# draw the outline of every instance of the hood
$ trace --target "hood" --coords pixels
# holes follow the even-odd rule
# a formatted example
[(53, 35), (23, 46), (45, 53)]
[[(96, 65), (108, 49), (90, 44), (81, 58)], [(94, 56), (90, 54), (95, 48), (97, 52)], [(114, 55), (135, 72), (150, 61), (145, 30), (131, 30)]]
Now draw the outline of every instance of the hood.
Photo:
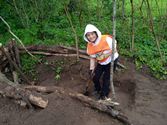
[(87, 38), (86, 37), (86, 33), (96, 31), (96, 32), (98, 36), (98, 37), (95, 42), (95, 45), (101, 38), (101, 33), (98, 28), (91, 24), (88, 24), (85, 29), (84, 36), (83, 36), (85, 41), (88, 42), (89, 42)]

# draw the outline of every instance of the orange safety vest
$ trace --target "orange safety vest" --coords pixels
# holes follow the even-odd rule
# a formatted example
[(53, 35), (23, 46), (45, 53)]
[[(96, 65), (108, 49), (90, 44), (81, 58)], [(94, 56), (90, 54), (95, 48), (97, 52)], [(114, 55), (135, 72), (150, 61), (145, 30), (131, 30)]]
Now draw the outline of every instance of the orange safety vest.
[(112, 37), (111, 35), (103, 35), (102, 34), (101, 39), (98, 44), (99, 45), (94, 45), (90, 42), (88, 42), (87, 47), (87, 51), (88, 55), (92, 55), (100, 53), (103, 54), (103, 51), (108, 50), (110, 50), (110, 53), (108, 55), (108, 57), (107, 55), (104, 59), (100, 60), (97, 61), (101, 63), (106, 61), (109, 56), (110, 56), (112, 51), (111, 50), (111, 49), (108, 44), (106, 40), (107, 37), (113, 38)]

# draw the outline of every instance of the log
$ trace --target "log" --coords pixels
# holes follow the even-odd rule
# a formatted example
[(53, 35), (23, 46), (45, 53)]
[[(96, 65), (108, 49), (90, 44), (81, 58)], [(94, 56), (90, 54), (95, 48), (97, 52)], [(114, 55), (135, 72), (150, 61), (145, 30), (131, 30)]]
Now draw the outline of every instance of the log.
[(108, 104), (110, 103), (105, 103), (98, 101), (96, 101), (86, 96), (85, 96), (82, 94), (71, 92), (69, 92), (60, 87), (52, 86), (47, 87), (45, 86), (25, 86), (27, 87), (23, 87), (26, 89), (46, 93), (56, 92), (62, 94), (66, 94), (72, 98), (75, 99), (79, 100), (81, 102), (87, 106), (100, 111), (108, 114), (114, 118), (122, 122), (123, 124), (128, 125), (132, 125), (126, 116), (122, 113), (116, 109), (115, 108), (113, 104), (112, 103)]
[[(49, 56), (58, 56), (71, 57), (76, 57), (77, 55), (78, 54), (73, 54), (59, 53), (53, 53), (45, 52), (39, 51), (41, 52), (37, 51), (30, 51), (30, 50), (28, 51), (32, 54), (42, 55)], [(79, 54), (79, 57), (85, 59), (89, 59), (89, 57), (85, 55), (81, 54)], [(20, 53), (27, 53), (24, 51), (20, 51)]]
[[(76, 48), (72, 47), (69, 47), (60, 45), (60, 47), (66, 49), (74, 51), (76, 51)], [(86, 55), (87, 55), (86, 50), (80, 50), (79, 48), (79, 53)]]
[(7, 86), (2, 92), (1, 90), (1, 95), (2, 93), (3, 97), (13, 98), (11, 99), (17, 100), (21, 100), (25, 102), (29, 107), (29, 108), (33, 108), (32, 104), (33, 105), (34, 105), (40, 108), (46, 108), (48, 104), (48, 99), (44, 97), (40, 94), (26, 90), (19, 87)]
[[(75, 54), (68, 54), (64, 53), (66, 54), (53, 53), (46, 52), (38, 51), (28, 51), (32, 54), (42, 55), (49, 56), (58, 56), (71, 57), (75, 57), (77, 55)], [(21, 53), (25, 53), (25, 51), (20, 51)]]
[(18, 86), (18, 84), (16, 84), (11, 81), (7, 78), (6, 77), (1, 71), (0, 73), (0, 83), (4, 83), (14, 87), (14, 86)]
[[(67, 55), (68, 51), (67, 49), (62, 49), (58, 46), (53, 46), (39, 45), (30, 45), (32, 46), (28, 46), (25, 48), (29, 51), (41, 51), (51, 53), (64, 53), (65, 54), (66, 53)], [(24, 51), (26, 50), (22, 47), (18, 47), (19, 50), (21, 51), (25, 50)]]
[(32, 104), (33, 105), (34, 105), (41, 108), (46, 108), (48, 104), (48, 99), (43, 96), (40, 94), (36, 92), (32, 92), (21, 87), (20, 86), (19, 84), (17, 85), (8, 79), (6, 78), (4, 74), (0, 72), (0, 84), (4, 83), (8, 86), (6, 88), (1, 91), (0, 90), (0, 95), (3, 95), (1, 96), (6, 97), (14, 99), (18, 104), (19, 101), (22, 106), (23, 103), (22, 102), (26, 103), (26, 105), (27, 105), (31, 108), (33, 108)]

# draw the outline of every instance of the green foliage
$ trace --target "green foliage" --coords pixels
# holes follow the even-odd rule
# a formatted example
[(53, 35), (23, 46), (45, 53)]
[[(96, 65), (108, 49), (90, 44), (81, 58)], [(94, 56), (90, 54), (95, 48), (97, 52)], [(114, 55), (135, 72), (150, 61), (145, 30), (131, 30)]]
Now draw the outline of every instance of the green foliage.
[[(74, 34), (72, 30), (68, 19), (65, 13), (64, 9), (65, 5), (68, 9), (74, 27), (76, 31), (78, 37), (79, 47), (86, 50), (86, 43), (83, 39), (83, 35), (86, 24), (90, 23), (96, 25), (100, 30), (104, 34), (112, 34), (112, 0), (61, 0), (63, 1), (55, 0), (51, 0), (47, 2), (43, 0), (35, 0), (27, 1), (21, 0), (10, 1), (4, 1), (0, 0), (0, 15), (8, 22), (11, 27), (11, 30), (22, 40), (25, 45), (38, 44), (43, 44), (50, 45), (61, 44), (69, 46), (75, 46)], [(130, 1), (125, 1), (125, 18), (122, 18), (122, 1), (117, 1), (116, 36), (117, 41), (120, 55), (124, 55), (126, 56), (135, 58), (136, 67), (139, 69), (142, 68), (142, 65), (147, 65), (154, 76), (164, 79), (166, 75), (167, 55), (167, 15), (167, 11), (166, 0), (158, 1), (158, 6), (156, 1), (149, 1), (152, 13), (155, 33), (157, 37), (160, 42), (160, 47), (165, 61), (166, 62), (162, 63), (157, 48), (150, 26), (150, 22), (147, 10), (148, 10), (146, 3), (143, 4), (141, 10), (137, 8), (141, 7), (142, 0), (134, 1), (134, 23), (135, 29), (134, 33), (135, 37), (135, 51), (133, 52), (130, 51), (131, 43), (131, 7)], [(0, 42), (4, 44), (13, 37), (9, 33), (5, 24), (0, 21)], [(32, 71), (34, 66), (36, 63), (24, 55), (23, 58), (24, 72)], [(59, 73), (55, 73), (58, 74), (55, 78), (59, 80)], [(55, 71), (59, 69), (55, 69)]]
[(36, 78), (38, 72), (36, 71), (35, 67), (36, 65), (42, 57), (43, 56), (36, 56), (37, 59), (33, 59), (30, 55), (24, 54), (25, 55), (21, 55), (21, 59), (22, 71), (29, 76), (33, 78), (33, 80), (37, 80), (37, 76)]
[(62, 65), (63, 65), (64, 62), (62, 61), (58, 61), (56, 62), (55, 63), (56, 66), (55, 71), (55, 80), (60, 80), (61, 78), (61, 73), (63, 69)]
[(167, 73), (167, 69), (165, 68), (159, 55), (155, 45), (152, 44), (154, 43), (145, 42), (144, 40), (143, 44), (141, 43), (137, 43), (136, 47), (137, 49), (135, 53), (134, 54), (135, 59), (136, 59), (135, 61), (137, 69), (143, 68), (142, 67), (142, 65), (147, 65), (151, 70), (152, 75), (159, 79), (166, 79)]

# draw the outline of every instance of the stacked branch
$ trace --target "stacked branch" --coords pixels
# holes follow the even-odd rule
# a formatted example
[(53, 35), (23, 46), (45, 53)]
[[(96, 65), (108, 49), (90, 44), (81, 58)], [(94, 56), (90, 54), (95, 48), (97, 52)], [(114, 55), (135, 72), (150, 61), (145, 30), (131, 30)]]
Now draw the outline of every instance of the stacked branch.
[(24, 80), (28, 83), (30, 84), (30, 82), (26, 76), (25, 76), (21, 70), (21, 66), (19, 53), (19, 49), (18, 49), (15, 41), (13, 40), (11, 40), (6, 47), (5, 47), (1, 45), (0, 48), (0, 57), (1, 55), (0, 62), (0, 71), (3, 72), (7, 72), (9, 71), (12, 75), (14, 77), (12, 77), (15, 84), (18, 84), (19, 83), (18, 79), (18, 75), (19, 73), (23, 80)]
[[(40, 55), (51, 56), (58, 56), (71, 57), (75, 57), (78, 55), (74, 53), (76, 53), (76, 48), (72, 47), (62, 46), (63, 45), (57, 46), (53, 46), (37, 45), (33, 45), (31, 46), (27, 46), (26, 49), (27, 50), (32, 54)], [(79, 49), (78, 52), (79, 50), (79, 57), (85, 59), (89, 59), (89, 57), (86, 52), (87, 51)], [(125, 66), (119, 62), (118, 61), (118, 66), (123, 69), (127, 69), (126, 66)], [(23, 47), (19, 47), (20, 54), (21, 53), (26, 53), (25, 49)]]
[[(32, 54), (42, 55), (49, 56), (58, 56), (71, 57), (75, 57), (77, 56), (76, 52), (76, 48), (63, 46), (53, 46), (37, 45), (33, 45), (31, 46), (27, 46), (26, 49), (27, 50)], [(79, 57), (85, 59), (89, 59), (88, 54), (87, 56), (86, 51), (82, 50), (79, 50)], [(20, 53), (26, 53), (25, 49), (23, 47), (19, 47)]]
[(0, 91), (0, 95), (5, 98), (5, 97), (8, 98), (13, 99), (14, 101), (22, 106), (28, 106), (29, 108), (33, 108), (33, 105), (37, 106), (35, 107), (45, 108), (48, 104), (48, 99), (41, 94), (39, 93), (30, 91), (23, 88), (18, 84), (19, 85), (17, 85), (11, 81), (1, 72), (0, 73), (0, 82), (1, 86), (4, 86), (4, 89)]

